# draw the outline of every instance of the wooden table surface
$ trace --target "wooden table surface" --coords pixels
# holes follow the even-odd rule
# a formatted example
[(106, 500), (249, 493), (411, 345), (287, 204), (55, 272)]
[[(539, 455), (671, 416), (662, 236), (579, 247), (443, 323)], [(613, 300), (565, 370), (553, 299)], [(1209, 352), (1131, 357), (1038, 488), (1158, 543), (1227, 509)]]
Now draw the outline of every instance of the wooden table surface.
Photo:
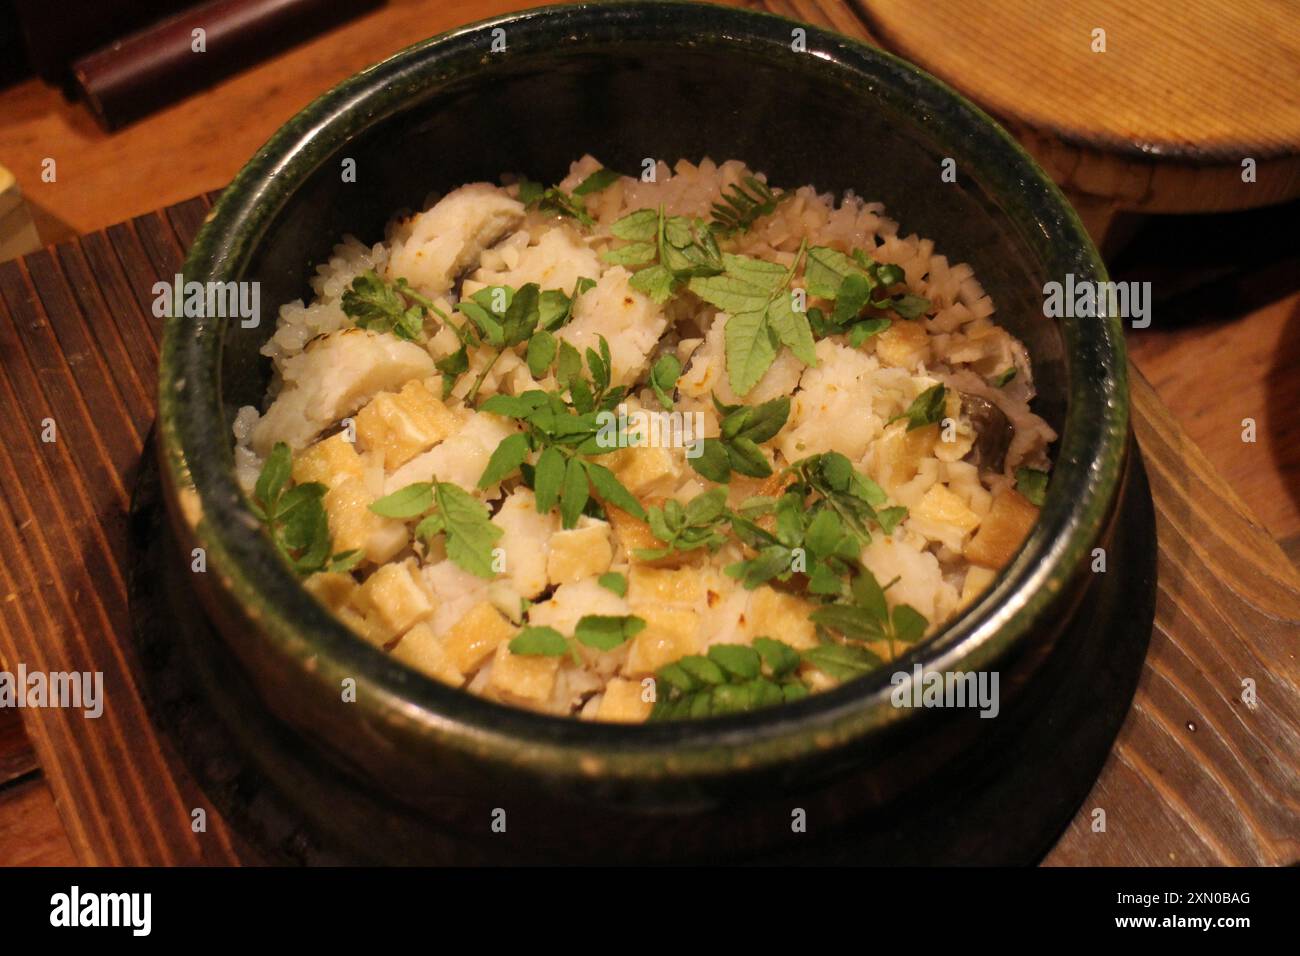
[[(534, 4), (511, 0), (398, 0), (116, 134), (101, 133), (82, 106), (66, 102), (57, 91), (33, 79), (0, 91), (0, 163), (14, 172), (33, 211), (43, 241), (53, 244), (223, 186), (284, 119), (341, 79), (408, 44), (458, 24)], [(1181, 428), (1292, 559), (1300, 558), (1300, 250), (1273, 246), (1266, 257), (1219, 283), (1239, 294), (1210, 320), (1181, 305), (1155, 314), (1151, 329), (1130, 336), (1131, 355)], [(78, 861), (36, 757), (13, 710), (0, 710), (0, 863), (70, 864)], [(735, 5), (756, 6), (863, 35), (848, 9), (834, 0), (731, 0)], [(1167, 231), (1154, 226), (1140, 233), (1120, 257), (1133, 275), (1145, 275), (1168, 242)], [(57, 181), (44, 183), (39, 173), (46, 157), (57, 160)], [(1243, 418), (1257, 422), (1257, 441), (1242, 442)], [(1216, 220), (1196, 219), (1197, 226), (1211, 236), (1221, 227)], [(1218, 259), (1253, 260), (1239, 250), (1219, 250)], [(1250, 234), (1250, 221), (1238, 220), (1233, 228)], [(1199, 246), (1215, 255), (1212, 237)], [(1289, 234), (1295, 237), (1295, 211), (1291, 211)]]

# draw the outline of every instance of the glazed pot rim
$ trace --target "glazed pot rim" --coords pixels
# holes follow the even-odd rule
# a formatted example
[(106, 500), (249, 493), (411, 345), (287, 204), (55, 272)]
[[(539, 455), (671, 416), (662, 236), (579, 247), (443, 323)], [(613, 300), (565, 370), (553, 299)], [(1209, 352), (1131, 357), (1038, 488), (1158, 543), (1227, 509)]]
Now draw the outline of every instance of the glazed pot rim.
[[(548, 716), (492, 702), (411, 671), (355, 635), (309, 595), (262, 534), (235, 480), (229, 428), (221, 399), (220, 366), (224, 319), (167, 318), (160, 365), (159, 446), (166, 492), (230, 595), (253, 617), (270, 650), (297, 658), (304, 673), (335, 694), (342, 678), (353, 677), (362, 706), (422, 737), (495, 761), (549, 773), (636, 779), (672, 774), (710, 775), (776, 764), (849, 743), (916, 713), (890, 704), (890, 674), (920, 664), (928, 670), (971, 671), (990, 666), (1027, 639), (1100, 537), (1117, 498), (1128, 430), (1127, 365), (1119, 318), (1060, 318), (1069, 396), (1052, 479), (1039, 519), (1022, 548), (989, 589), (939, 633), (888, 667), (796, 703), (733, 717), (627, 726)], [(1078, 218), (1052, 181), (995, 121), (938, 80), (899, 58), (845, 37), (768, 14), (678, 0), (633, 0), (537, 8), (474, 23), (418, 43), (352, 77), (316, 99), (276, 132), (225, 190), (192, 245), (183, 269), (187, 282), (239, 279), (286, 200), (341, 144), (429, 96), (449, 77), (482, 68), (482, 50), (495, 27), (507, 28), (509, 57), (590, 53), (605, 36), (737, 51), (769, 59), (815, 56), (827, 78), (912, 102), (921, 125), (985, 159), (980, 166), (982, 183), (1027, 242), (1032, 237), (1051, 274), (1105, 282), (1107, 271)], [(378, 93), (398, 85), (409, 91), (401, 103), (379, 101)], [(807, 53), (790, 51), (792, 27), (805, 29)]]

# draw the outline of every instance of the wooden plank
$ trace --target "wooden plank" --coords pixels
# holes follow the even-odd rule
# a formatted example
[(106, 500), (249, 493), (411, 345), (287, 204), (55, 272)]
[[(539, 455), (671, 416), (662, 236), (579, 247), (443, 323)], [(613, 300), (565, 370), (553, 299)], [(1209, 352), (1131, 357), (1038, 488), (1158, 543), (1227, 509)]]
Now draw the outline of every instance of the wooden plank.
[[(85, 862), (231, 862), (240, 854), (215, 813), (198, 847), (185, 811), (204, 800), (142, 711), (130, 653), (113, 512), (96, 511), (93, 500), (120, 508), (131, 480), (111, 470), (129, 456), (82, 431), (75, 450), (40, 444), (37, 414), (56, 406), (79, 417), (99, 412), (96, 394), (79, 389), (47, 396), (81, 366), (61, 355), (26, 351), (79, 344), (99, 350), (92, 378), (110, 393), (115, 439), (137, 442), (143, 397), (152, 400), (159, 326), (151, 311), (153, 283), (191, 238), (202, 202), (106, 228), (136, 211), (221, 184), (293, 109), (365, 63), (437, 29), (494, 12), (477, 0), (446, 3), (425, 0), (386, 8), (202, 96), (202, 110), (187, 103), (114, 138), (80, 125), (57, 93), (30, 82), (0, 93), (0, 110), (15, 121), (0, 132), (0, 144), (26, 186), (47, 239), (100, 229), (44, 255), (34, 273), (51, 288), (30, 289), (31, 268), (0, 268), (0, 411), (23, 428), (0, 448), (0, 481), (17, 492), (0, 498), (0, 545), (12, 558), (0, 563), (0, 604), (0, 659), (72, 664), (102, 657), (121, 715), (104, 724), (47, 710), (30, 715), (28, 732), (49, 776), (0, 791), (0, 862), (14, 845), (39, 846), (52, 834), (55, 800), (63, 813), (63, 852)], [(1278, 550), (1141, 382), (1134, 385), (1135, 423), (1152, 472), (1161, 538), (1161, 579), (1156, 634), (1135, 707), (1117, 749), (1083, 810), (1050, 858), (1049, 863), (1296, 861), (1295, 581), (1275, 569)], [(1255, 316), (1230, 338), (1227, 326), (1139, 341), (1135, 354), (1211, 456), (1262, 515), (1293, 498), (1298, 403), (1268, 403), (1294, 367), (1293, 303)], [(1232, 388), (1206, 389), (1203, 356), (1246, 347), (1263, 335), (1231, 381), (1257, 389), (1248, 400), (1213, 401)], [(839, 18), (836, 0), (731, 0), (865, 36)], [(1268, 409), (1269, 446), (1244, 449), (1231, 445), (1244, 405)], [(1262, 670), (1258, 710), (1240, 704), (1238, 678)], [(54, 154), (61, 164), (58, 183), (39, 182), (40, 158)], [(1108, 810), (1107, 834), (1091, 832), (1089, 810), (1096, 805)], [(1280, 506), (1274, 532), (1300, 539)], [(74, 313), (92, 327), (86, 337), (63, 321)], [(40, 493), (58, 479), (72, 482), (60, 497)], [(16, 311), (45, 328), (14, 329)], [(213, 149), (213, 130), (236, 135)]]
[[(1281, 296), (1237, 320), (1189, 322), (1170, 317), (1156, 320), (1161, 327), (1130, 334), (1130, 352), (1168, 406), (1176, 409), (1180, 425), (1235, 492), (1250, 503), (1252, 512), (1277, 539), (1300, 539), (1300, 397), (1300, 291)], [(1243, 442), (1243, 420), (1256, 422), (1255, 442)], [(1300, 274), (1299, 256), (1289, 261), (1293, 277)], [(1192, 354), (1204, 357), (1193, 366), (1188, 361)]]
[[(12, 478), (0, 540), (16, 559), (5, 568), (7, 591), (19, 598), (6, 604), (2, 640), (6, 658), (45, 671), (102, 670), (107, 701), (101, 719), (56, 709), (28, 713), (35, 744), (67, 824), (72, 845), (83, 862), (121, 864), (231, 862), (235, 856), (223, 823), (216, 819), (202, 837), (189, 831), (190, 811), (205, 804), (191, 782), (169, 762), (145, 712), (126, 640), (130, 628), (125, 596), (126, 520), (131, 481), (149, 419), (132, 420), (110, 375), (98, 340), (88, 335), (60, 264), (67, 249), (0, 266), (0, 296), (6, 316), (0, 324), (0, 347), (5, 357), (0, 386), (0, 406), (28, 425), (0, 453), (0, 473)], [(165, 219), (154, 217), (138, 243), (131, 231), (114, 251), (126, 274), (148, 279), (146, 291), (163, 267), (175, 269), (181, 248)], [(51, 444), (39, 441), (40, 422), (52, 418), (58, 439)]]
[[(1104, 771), (1079, 815), (1046, 861), (1051, 865), (1291, 864), (1300, 861), (1300, 590), (1300, 576), (1230, 486), (1216, 472), (1159, 401), (1140, 372), (1133, 375), (1134, 428), (1144, 456), (1156, 509), (1159, 556), (1155, 629), (1133, 708)], [(1096, 807), (1106, 811), (1106, 832), (1093, 832), (1090, 814)], [(1255, 684), (1258, 702), (1253, 706), (1241, 699), (1247, 679)]]
[[(48, 309), (69, 310), (85, 321), (104, 321), (103, 303), (122, 300), (122, 286), (145, 287), (177, 266), (182, 245), (201, 218), (202, 203), (143, 217), (108, 231), (111, 262), (97, 236), (0, 268), (0, 347), (6, 348), (0, 403), (15, 421), (37, 422), (48, 414), (60, 423), (60, 442), (42, 446), (33, 426), (0, 449), (0, 479), (16, 491), (1, 504), (0, 546), (18, 558), (3, 569), (0, 585), (19, 599), (0, 603), (0, 649), (41, 669), (103, 669), (115, 703), (97, 723), (54, 710), (29, 713), (33, 736), (80, 859), (108, 863), (234, 861), (239, 855), (215, 812), (202, 841), (188, 831), (188, 808), (204, 804), (140, 704), (124, 597), (125, 531), (121, 515), (144, 427), (130, 413), (141, 354), (127, 355), (124, 329), (153, 329), (131, 293), (118, 334), (80, 332)], [(1156, 633), (1131, 717), (1093, 795), (1049, 859), (1049, 863), (1282, 862), (1300, 859), (1300, 767), (1300, 680), (1294, 639), (1300, 624), (1300, 582), (1278, 547), (1162, 407), (1148, 384), (1134, 371), (1135, 428), (1147, 462), (1156, 501), (1161, 547)], [(1239, 700), (1243, 677), (1255, 679), (1261, 704), (1252, 710)], [(84, 288), (88, 269), (117, 287), (113, 295)], [(1097, 806), (1107, 809), (1108, 833), (1093, 834), (1088, 813)]]
[[(0, 711), (0, 789), (20, 778), (31, 776), (38, 773), (39, 767), (34, 750), (24, 731), (18, 711), (5, 709)], [(11, 670), (8, 665), (0, 661), (0, 669)]]
[(0, 866), (74, 866), (78, 860), (60, 823), (51, 794), (42, 780), (34, 779), (0, 790)]

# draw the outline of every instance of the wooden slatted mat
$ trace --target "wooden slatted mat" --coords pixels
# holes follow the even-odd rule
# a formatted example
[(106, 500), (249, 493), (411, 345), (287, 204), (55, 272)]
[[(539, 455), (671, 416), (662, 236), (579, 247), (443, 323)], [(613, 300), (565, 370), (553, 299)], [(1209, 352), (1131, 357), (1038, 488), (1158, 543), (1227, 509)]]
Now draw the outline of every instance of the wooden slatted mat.
[[(91, 864), (231, 863), (256, 857), (210, 806), (146, 711), (127, 609), (128, 507), (144, 441), (153, 419), (159, 320), (152, 316), (153, 283), (174, 275), (210, 204), (199, 198), (0, 265), (0, 412), (8, 429), (0, 457), (0, 657), (10, 669), (104, 672), (105, 706), (99, 719), (60, 709), (24, 709), (22, 715), (76, 856)], [(1160, 545), (1156, 629), (1135, 704), (1095, 790), (1047, 863), (1281, 863), (1300, 861), (1300, 579), (1278, 547), (1205, 461), (1135, 371), (1135, 426), (1153, 488)], [(206, 833), (192, 832), (192, 810), (208, 808)], [(1242, 703), (1242, 680), (1256, 684), (1258, 704)], [(1093, 808), (1106, 810), (1106, 832), (1093, 832)], [(52, 420), (54, 442), (41, 438)]]
[(206, 834), (191, 832), (191, 812), (206, 804), (148, 720), (140, 698), (137, 665), (131, 655), (126, 594), (128, 508), (143, 441), (152, 425), (160, 324), (151, 311), (153, 282), (178, 271), (183, 249), (197, 229), (208, 204), (196, 200), (0, 265), (0, 406), (14, 426), (10, 439), (0, 444), (0, 480), (5, 490), (0, 507), (0, 654), (10, 667), (44, 671), (103, 671), (104, 708), (97, 719), (66, 709), (25, 710), (24, 722), (50, 784), (71, 845), (82, 862), (100, 864), (235, 862), (238, 858), (235, 842), (220, 819), (209, 818)]

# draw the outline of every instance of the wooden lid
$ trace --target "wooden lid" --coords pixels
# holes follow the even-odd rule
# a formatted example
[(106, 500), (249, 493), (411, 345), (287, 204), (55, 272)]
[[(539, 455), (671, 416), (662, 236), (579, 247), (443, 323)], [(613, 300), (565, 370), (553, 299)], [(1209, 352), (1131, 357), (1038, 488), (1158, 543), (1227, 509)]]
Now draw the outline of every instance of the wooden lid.
[[(900, 0), (861, 0), (871, 26), (888, 45), (963, 91), (996, 114), (1064, 138), (1110, 149), (1135, 150), (1162, 157), (1237, 162), (1248, 156), (1258, 159), (1300, 152), (1300, 11), (1292, 0), (1146, 0), (1128, 5), (1105, 0), (1002, 0), (994, 6), (977, 0), (945, 0), (940, 4)], [(1094, 52), (1094, 29), (1105, 30), (1105, 52)]]

